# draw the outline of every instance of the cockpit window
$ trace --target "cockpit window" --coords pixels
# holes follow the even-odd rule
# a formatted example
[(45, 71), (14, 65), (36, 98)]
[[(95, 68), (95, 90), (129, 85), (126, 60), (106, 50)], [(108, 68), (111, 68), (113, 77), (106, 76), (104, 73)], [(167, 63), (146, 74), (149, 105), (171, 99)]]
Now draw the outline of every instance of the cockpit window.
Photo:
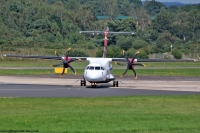
[(89, 70), (94, 70), (94, 66), (91, 66), (90, 65)]
[(105, 68), (101, 66), (88, 66), (87, 65), (86, 70), (105, 70)]
[(101, 66), (101, 70), (104, 70), (106, 68), (102, 67)]
[(95, 66), (95, 70), (100, 70), (100, 67), (99, 66)]

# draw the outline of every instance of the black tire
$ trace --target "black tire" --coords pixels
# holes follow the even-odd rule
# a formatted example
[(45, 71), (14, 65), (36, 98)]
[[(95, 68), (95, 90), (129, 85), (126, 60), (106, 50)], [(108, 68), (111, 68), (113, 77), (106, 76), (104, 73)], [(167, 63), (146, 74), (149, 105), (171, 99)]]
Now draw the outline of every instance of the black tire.
[(116, 81), (116, 87), (118, 87), (118, 81)]
[(113, 87), (117, 86), (116, 85), (116, 82), (114, 80), (113, 82)]
[(81, 80), (81, 84), (79, 85), (83, 86), (84, 84), (84, 80)]

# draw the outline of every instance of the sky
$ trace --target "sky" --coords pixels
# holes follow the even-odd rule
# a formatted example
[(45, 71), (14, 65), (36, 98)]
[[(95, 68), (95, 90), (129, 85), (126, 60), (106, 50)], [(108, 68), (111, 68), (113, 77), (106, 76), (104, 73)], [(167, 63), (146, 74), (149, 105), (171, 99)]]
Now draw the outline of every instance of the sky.
[(157, 0), (155, 1), (164, 2), (178, 2), (186, 4), (190, 4), (188, 3), (195, 4), (200, 3), (200, 0)]

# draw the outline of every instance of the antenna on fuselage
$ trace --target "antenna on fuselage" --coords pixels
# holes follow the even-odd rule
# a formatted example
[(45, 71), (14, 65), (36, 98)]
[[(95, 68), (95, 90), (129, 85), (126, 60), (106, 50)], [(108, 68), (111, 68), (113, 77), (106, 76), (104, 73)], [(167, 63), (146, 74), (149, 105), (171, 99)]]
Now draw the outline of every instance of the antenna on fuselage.
[(106, 27), (105, 31), (80, 31), (80, 33), (85, 33), (85, 34), (89, 33), (94, 35), (95, 34), (104, 34), (104, 47), (103, 54), (103, 58), (106, 58), (107, 52), (108, 38), (108, 34), (129, 34), (133, 35), (135, 33), (133, 32), (109, 32), (109, 27)]

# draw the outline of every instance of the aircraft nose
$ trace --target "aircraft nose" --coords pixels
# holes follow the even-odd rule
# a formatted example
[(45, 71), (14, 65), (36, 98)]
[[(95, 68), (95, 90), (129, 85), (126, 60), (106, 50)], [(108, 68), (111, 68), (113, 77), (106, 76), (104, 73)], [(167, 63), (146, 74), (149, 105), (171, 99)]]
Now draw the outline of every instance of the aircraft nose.
[(102, 81), (106, 79), (104, 79), (104, 75), (103, 71), (86, 71), (84, 75), (85, 79), (88, 81)]

